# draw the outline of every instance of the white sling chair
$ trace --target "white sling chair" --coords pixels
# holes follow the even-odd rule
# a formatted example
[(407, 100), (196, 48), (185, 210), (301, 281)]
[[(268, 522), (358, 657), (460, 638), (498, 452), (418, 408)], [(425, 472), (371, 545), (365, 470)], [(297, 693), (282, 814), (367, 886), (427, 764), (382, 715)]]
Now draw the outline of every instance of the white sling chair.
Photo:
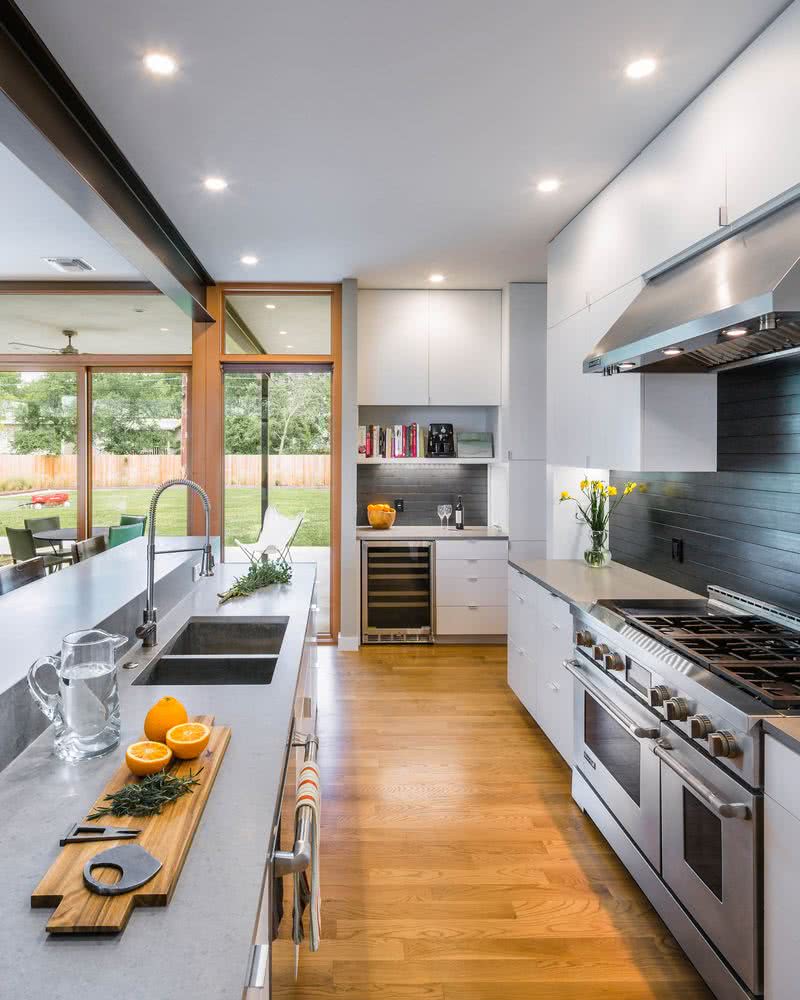
[(304, 513), (299, 513), (293, 517), (289, 517), (282, 514), (270, 504), (265, 512), (261, 532), (256, 542), (252, 545), (247, 545), (235, 538), (236, 543), (251, 562), (267, 559), (272, 555), (285, 562), (292, 562), (290, 548), (304, 519)]

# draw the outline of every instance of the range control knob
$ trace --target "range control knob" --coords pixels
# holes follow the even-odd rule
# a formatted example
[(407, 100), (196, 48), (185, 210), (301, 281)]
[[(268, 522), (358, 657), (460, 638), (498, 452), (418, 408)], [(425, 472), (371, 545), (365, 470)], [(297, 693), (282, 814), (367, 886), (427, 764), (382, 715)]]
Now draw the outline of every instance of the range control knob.
[(607, 670), (616, 671), (624, 671), (625, 667), (625, 662), (622, 656), (617, 653), (611, 653), (605, 657), (605, 666)]
[(708, 734), (707, 739), (708, 753), (713, 757), (731, 757), (735, 756), (740, 752), (733, 734), (727, 731), (716, 731)]
[(594, 638), (588, 630), (582, 630), (577, 632), (576, 637), (576, 645), (583, 647), (592, 647), (594, 644)]
[(649, 703), (651, 707), (660, 707), (670, 696), (669, 689), (663, 685), (658, 685), (650, 688), (649, 687), (648, 694)]
[(694, 738), (706, 738), (713, 730), (713, 724), (710, 718), (704, 715), (693, 715), (688, 718), (689, 730), (690, 736)]
[(688, 704), (686, 700), (679, 697), (665, 699), (663, 705), (668, 720), (681, 722), (686, 721), (688, 714)]
[(593, 655), (596, 660), (603, 661), (605, 657), (609, 655), (610, 651), (606, 644), (594, 645)]

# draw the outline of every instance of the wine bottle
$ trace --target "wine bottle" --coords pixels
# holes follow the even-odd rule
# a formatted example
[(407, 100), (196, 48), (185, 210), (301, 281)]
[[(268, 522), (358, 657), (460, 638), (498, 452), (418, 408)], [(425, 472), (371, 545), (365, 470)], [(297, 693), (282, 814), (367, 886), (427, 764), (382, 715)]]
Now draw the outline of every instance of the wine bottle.
[(458, 495), (455, 507), (455, 528), (458, 530), (464, 530), (464, 510), (462, 496)]

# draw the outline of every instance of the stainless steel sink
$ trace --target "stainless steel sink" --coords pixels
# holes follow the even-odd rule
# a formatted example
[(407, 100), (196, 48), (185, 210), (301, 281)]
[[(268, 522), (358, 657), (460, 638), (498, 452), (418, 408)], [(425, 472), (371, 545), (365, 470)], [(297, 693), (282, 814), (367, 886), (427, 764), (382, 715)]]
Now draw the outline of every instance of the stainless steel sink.
[(271, 682), (288, 622), (288, 617), (265, 619), (227, 618), (193, 618), (166, 644), (160, 656), (134, 681), (134, 685), (184, 685), (267, 684)]

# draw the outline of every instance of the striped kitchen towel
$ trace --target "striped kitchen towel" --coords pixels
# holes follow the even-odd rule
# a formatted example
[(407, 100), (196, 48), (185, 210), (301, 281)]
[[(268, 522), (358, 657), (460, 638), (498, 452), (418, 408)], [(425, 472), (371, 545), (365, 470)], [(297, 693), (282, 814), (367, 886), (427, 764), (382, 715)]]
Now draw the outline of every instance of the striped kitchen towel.
[(310, 806), (312, 811), (311, 834), (311, 872), (303, 871), (294, 875), (293, 939), (296, 946), (304, 939), (303, 916), (305, 909), (309, 907), (309, 947), (312, 952), (318, 951), (321, 931), (321, 902), (319, 856), (321, 797), (320, 791), (321, 787), (319, 767), (315, 761), (306, 761), (301, 769), (298, 780), (296, 806), (296, 813), (302, 806)]

